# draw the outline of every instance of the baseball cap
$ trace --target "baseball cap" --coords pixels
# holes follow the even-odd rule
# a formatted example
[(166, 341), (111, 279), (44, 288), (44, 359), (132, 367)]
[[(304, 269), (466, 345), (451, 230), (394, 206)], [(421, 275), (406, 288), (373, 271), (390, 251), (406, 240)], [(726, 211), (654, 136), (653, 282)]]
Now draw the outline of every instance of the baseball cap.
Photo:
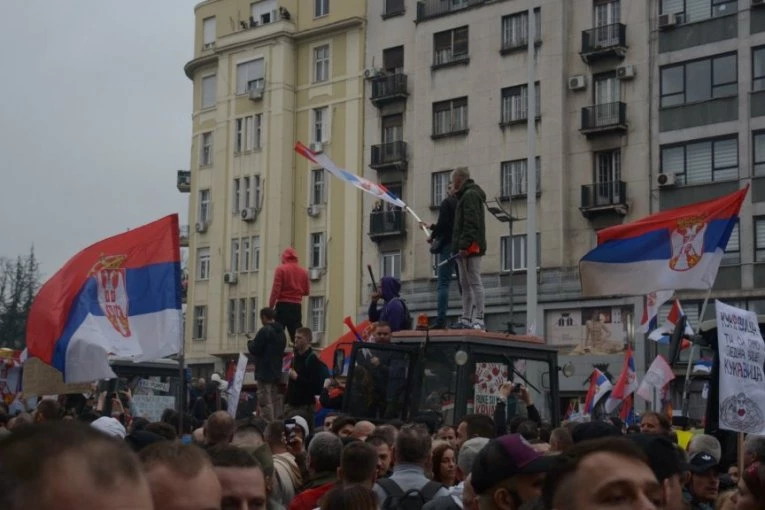
[(627, 439), (635, 443), (648, 456), (649, 464), (658, 481), (662, 481), (687, 470), (687, 466), (684, 460), (684, 456), (681, 450), (673, 443), (668, 439), (662, 436), (645, 434), (633, 434), (627, 436)]
[(553, 460), (554, 456), (545, 456), (534, 450), (528, 442), (519, 434), (510, 434), (493, 439), (479, 452), (472, 469), (472, 484), (476, 494), (481, 494), (502, 481), (517, 475), (542, 473), (547, 471)]
[(309, 434), (309, 427), (307, 422), (303, 417), (299, 415), (295, 415), (295, 416), (291, 418), (293, 419), (296, 425), (302, 429), (304, 434), (303, 433), (304, 438), (308, 438)]
[(462, 471), (466, 475), (471, 472), (475, 460), (480, 452), (490, 440), (488, 438), (480, 437), (476, 437), (466, 440), (460, 447), (458, 455), (458, 466)]
[(705, 451), (700, 451), (691, 456), (688, 463), (688, 470), (697, 474), (703, 473), (711, 469), (718, 468), (718, 462), (714, 456), (710, 453)]

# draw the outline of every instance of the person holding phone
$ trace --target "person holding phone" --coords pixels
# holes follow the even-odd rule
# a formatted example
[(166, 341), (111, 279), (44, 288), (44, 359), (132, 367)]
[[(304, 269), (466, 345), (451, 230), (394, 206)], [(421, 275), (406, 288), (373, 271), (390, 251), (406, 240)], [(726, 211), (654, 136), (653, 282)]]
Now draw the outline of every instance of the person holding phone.
[(519, 417), (523, 417), (535, 422), (537, 425), (541, 425), (541, 417), (539, 412), (534, 405), (530, 394), (526, 386), (519, 383), (506, 382), (499, 387), (499, 399), (496, 405), (493, 418), (497, 429), (497, 436), (508, 434), (508, 423), (514, 418)]

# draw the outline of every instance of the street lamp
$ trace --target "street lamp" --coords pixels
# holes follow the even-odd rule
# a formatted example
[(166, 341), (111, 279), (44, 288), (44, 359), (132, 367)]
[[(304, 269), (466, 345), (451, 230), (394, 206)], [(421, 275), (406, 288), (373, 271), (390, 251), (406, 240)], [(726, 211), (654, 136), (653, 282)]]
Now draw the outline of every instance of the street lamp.
[[(513, 223), (520, 218), (513, 217), (509, 205), (509, 201), (507, 207), (502, 205), (500, 198), (496, 197), (486, 202), (486, 207), (489, 213), (493, 215), (497, 220), (503, 223), (507, 223), (509, 228), (508, 249), (512, 257)], [(512, 262), (509, 273), (509, 310), (508, 333), (514, 334), (513, 295)]]

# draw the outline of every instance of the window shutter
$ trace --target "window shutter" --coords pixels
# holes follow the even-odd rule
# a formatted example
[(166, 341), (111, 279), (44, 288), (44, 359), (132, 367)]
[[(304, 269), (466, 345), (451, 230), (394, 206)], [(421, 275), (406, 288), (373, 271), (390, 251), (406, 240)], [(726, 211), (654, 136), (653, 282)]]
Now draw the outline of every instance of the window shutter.
[(714, 168), (724, 170), (717, 170), (714, 176), (715, 180), (734, 179), (738, 177), (738, 148), (737, 139), (732, 139), (722, 140), (714, 142)]
[(684, 10), (683, 0), (662, 0), (661, 4), (661, 14), (673, 13), (682, 13)]
[(700, 142), (702, 143), (691, 144), (686, 147), (686, 184), (710, 182), (712, 179), (711, 142)]
[(755, 227), (755, 240), (757, 249), (765, 249), (765, 218), (758, 218), (755, 221), (754, 229)]

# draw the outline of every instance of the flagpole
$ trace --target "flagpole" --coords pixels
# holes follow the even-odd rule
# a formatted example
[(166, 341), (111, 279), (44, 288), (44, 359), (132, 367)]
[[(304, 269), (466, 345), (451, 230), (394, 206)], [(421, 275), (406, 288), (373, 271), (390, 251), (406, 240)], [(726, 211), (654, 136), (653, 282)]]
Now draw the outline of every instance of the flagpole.
[(418, 215), (407, 205), (406, 207), (406, 211), (410, 213), (421, 227), (421, 228), (425, 233), (429, 238), (431, 234), (428, 228), (423, 225), (422, 226), (422, 221)]
[[(696, 348), (696, 344), (692, 342), (686, 370), (682, 401), (682, 412), (681, 416), (684, 418), (688, 418), (689, 404), (689, 396), (691, 377), (692, 363)], [(702, 305), (696, 332), (699, 334), (701, 333), (701, 327), (706, 309), (712, 292), (712, 286), (710, 285)]]

